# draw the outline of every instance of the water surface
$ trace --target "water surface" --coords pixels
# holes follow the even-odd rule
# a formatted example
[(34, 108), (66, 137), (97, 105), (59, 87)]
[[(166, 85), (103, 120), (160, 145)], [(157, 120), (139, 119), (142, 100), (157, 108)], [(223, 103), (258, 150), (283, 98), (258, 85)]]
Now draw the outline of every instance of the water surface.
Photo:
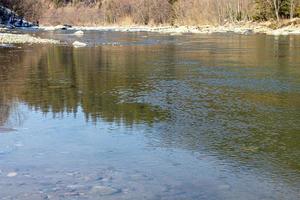
[[(51, 46), (23, 45), (0, 49), (0, 199), (137, 199), (161, 200), (236, 199), (300, 199), (300, 36), (277, 37), (261, 35), (246, 36), (227, 34), (170, 36), (166, 34), (147, 33), (91, 32), (78, 39), (67, 32), (37, 33), (43, 37), (51, 37), (64, 40), (67, 44)], [(77, 49), (67, 45), (76, 39), (88, 43), (88, 47)]]

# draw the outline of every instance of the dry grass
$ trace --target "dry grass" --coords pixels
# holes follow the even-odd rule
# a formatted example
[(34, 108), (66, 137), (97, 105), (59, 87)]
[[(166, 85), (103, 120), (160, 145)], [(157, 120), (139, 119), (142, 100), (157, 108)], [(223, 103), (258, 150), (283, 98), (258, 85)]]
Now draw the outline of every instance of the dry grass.
[[(39, 20), (41, 24), (48, 25), (68, 24), (75, 25), (83, 25), (90, 26), (111, 24), (132, 25), (130, 24), (149, 25), (166, 24), (189, 25), (204, 25), (209, 24), (211, 25), (224, 24), (228, 22), (234, 22), (251, 20), (255, 15), (258, 9), (255, 5), (256, 0), (178, 0), (174, 1), (170, 0), (77, 0), (69, 1), (58, 0), (61, 2), (70, 2), (66, 4), (61, 3), (59, 7), (53, 3), (53, 0), (0, 0), (0, 3), (5, 1), (10, 3), (19, 13), (24, 14), (27, 19), (35, 21)], [(296, 3), (295, 16), (300, 8), (300, 3)]]
[(40, 24), (49, 25), (67, 24), (76, 25), (94, 25), (117, 24), (127, 25), (136, 24), (141, 24), (145, 25), (150, 24), (168, 24), (171, 17), (171, 6), (168, 2), (168, 0), (146, 0), (148, 1), (140, 0), (103, 0), (101, 6), (97, 4), (91, 7), (87, 7), (86, 5), (82, 4), (78, 4), (75, 6), (71, 4), (58, 8), (50, 4), (46, 4), (42, 9), (44, 10), (39, 17)]
[(249, 12), (251, 7), (252, 0), (179, 0), (175, 3), (174, 7), (176, 15), (176, 23), (183, 25), (192, 25), (215, 24), (222, 24), (228, 22), (235, 22), (241, 20), (247, 20), (249, 16)]
[(63, 24), (82, 25), (98, 25), (103, 23), (104, 21), (104, 17), (102, 13), (100, 12), (98, 8), (94, 7), (82, 7), (80, 6), (76, 7), (69, 5), (69, 6), (58, 8), (51, 6), (47, 9), (44, 8), (45, 11), (39, 18), (40, 23), (46, 25), (56, 25)]

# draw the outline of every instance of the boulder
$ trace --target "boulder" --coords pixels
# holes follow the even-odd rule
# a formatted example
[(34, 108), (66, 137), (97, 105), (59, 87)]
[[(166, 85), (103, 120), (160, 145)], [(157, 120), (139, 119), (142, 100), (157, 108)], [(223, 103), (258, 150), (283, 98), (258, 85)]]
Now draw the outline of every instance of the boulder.
[(37, 24), (31, 23), (27, 21), (22, 17), (17, 15), (16, 13), (9, 9), (5, 7), (1, 6), (0, 7), (0, 24), (4, 25), (9, 28), (20, 27), (28, 27), (37, 26)]
[(73, 33), (73, 34), (77, 36), (83, 36), (84, 34), (84, 32), (80, 30)]

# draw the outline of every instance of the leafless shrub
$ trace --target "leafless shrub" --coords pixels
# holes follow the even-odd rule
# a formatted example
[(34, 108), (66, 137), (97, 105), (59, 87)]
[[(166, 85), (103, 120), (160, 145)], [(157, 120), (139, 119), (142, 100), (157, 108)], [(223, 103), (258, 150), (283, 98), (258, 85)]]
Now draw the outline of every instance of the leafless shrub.
[(105, 21), (109, 23), (119, 23), (125, 20), (127, 21), (131, 21), (137, 24), (147, 24), (152, 23), (157, 24), (164, 23), (168, 23), (170, 18), (171, 6), (167, 0), (110, 0), (103, 0), (101, 8), (102, 13), (104, 13), (105, 17)]
[(67, 6), (56, 8), (51, 6), (46, 9), (45, 10), (40, 18), (40, 22), (43, 24), (48, 25), (68, 24), (75, 25), (97, 25), (102, 24), (104, 20), (104, 16), (102, 12), (100, 12), (98, 8), (94, 7), (77, 6), (67, 5)]
[(0, 4), (5, 6), (13, 10), (21, 16), (23, 16), (29, 20), (34, 20), (38, 19), (41, 15), (42, 11), (42, 5), (43, 1), (39, 0), (0, 0)]
[(250, 4), (253, 0), (178, 0), (174, 5), (175, 12), (176, 16), (176, 22), (180, 24), (221, 24), (229, 21), (233, 22), (247, 19), (249, 15), (248, 13)]
[(122, 18), (131, 15), (132, 5), (130, 0), (104, 0), (101, 5), (101, 10), (103, 13), (105, 17), (105, 22), (111, 23), (115, 23), (119, 22)]
[(140, 0), (133, 0), (133, 11), (132, 15), (133, 19), (134, 22), (140, 24), (144, 24), (146, 25), (150, 23), (159, 24), (168, 23), (170, 19), (172, 6), (171, 8), (171, 6), (167, 0), (146, 0), (148, 1)]
[(273, 18), (282, 19), (291, 18), (300, 16), (300, 0), (0, 0), (0, 4), (8, 6), (30, 20), (40, 19), (41, 23), (52, 24), (67, 23), (81, 25), (95, 25), (108, 23), (145, 24), (171, 24), (190, 25), (213, 24), (223, 24), (227, 22), (234, 22), (252, 19), (257, 20), (268, 20)]

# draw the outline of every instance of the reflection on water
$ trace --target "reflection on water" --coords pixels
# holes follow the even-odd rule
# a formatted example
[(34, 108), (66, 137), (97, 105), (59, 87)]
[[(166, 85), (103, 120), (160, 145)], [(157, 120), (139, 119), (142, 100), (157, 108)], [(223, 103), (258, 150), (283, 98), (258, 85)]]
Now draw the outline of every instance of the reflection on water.
[(83, 110), (87, 119), (91, 118), (94, 122), (100, 117), (110, 122), (123, 121), (129, 124), (141, 122), (151, 123), (156, 120), (162, 120), (168, 116), (166, 112), (158, 108), (142, 102), (122, 102), (120, 95), (121, 88), (125, 88), (136, 96), (139, 90), (148, 90), (147, 85), (143, 85), (143, 80), (146, 75), (136, 70), (134, 64), (144, 59), (130, 58), (125, 49), (120, 52), (114, 52), (110, 50), (100, 48), (98, 49), (92, 49), (85, 51), (71, 51), (73, 49), (54, 47), (42, 55), (36, 67), (31, 70), (29, 78), (30, 80), (25, 83), (25, 88), (22, 96), (24, 100), (31, 107), (38, 108), (43, 112), (62, 113), (64, 112), (76, 114), (79, 105)]
[[(6, 171), (13, 169), (34, 177), (14, 198), (24, 199), (24, 191), (29, 194), (27, 198), (41, 198), (33, 188), (41, 186), (42, 195), (75, 199), (94, 198), (119, 199), (139, 199), (143, 196), (147, 199), (234, 199), (244, 197), (248, 199), (294, 199), (299, 197), (300, 171), (300, 59), (300, 38), (295, 36), (276, 38), (262, 35), (256, 36), (221, 35), (193, 35), (173, 36), (143, 33), (92, 32), (85, 35), (82, 40), (90, 43), (90, 48), (74, 49), (67, 46), (25, 46), (6, 49), (0, 49), (0, 132), (8, 132), (3, 127), (17, 129), (5, 134), (0, 134), (0, 163)], [(108, 186), (116, 189), (109, 188), (113, 194), (103, 195), (95, 185), (108, 185), (101, 180), (107, 176), (111, 178)], [(16, 182), (10, 179), (10, 187), (4, 195), (11, 196)], [(73, 187), (72, 192), (57, 183), (58, 179), (65, 185)], [(75, 39), (68, 35), (58, 34), (53, 37)], [(65, 177), (72, 169), (79, 173), (71, 177)], [(0, 181), (1, 188), (8, 188), (7, 184)], [(42, 171), (37, 166), (46, 167), (49, 172)], [(36, 179), (48, 183), (42, 186)], [(49, 173), (49, 177), (45, 178), (42, 173)], [(106, 45), (117, 42), (117, 46)], [(85, 176), (95, 178), (85, 180)], [(131, 177), (138, 176), (137, 180)]]

